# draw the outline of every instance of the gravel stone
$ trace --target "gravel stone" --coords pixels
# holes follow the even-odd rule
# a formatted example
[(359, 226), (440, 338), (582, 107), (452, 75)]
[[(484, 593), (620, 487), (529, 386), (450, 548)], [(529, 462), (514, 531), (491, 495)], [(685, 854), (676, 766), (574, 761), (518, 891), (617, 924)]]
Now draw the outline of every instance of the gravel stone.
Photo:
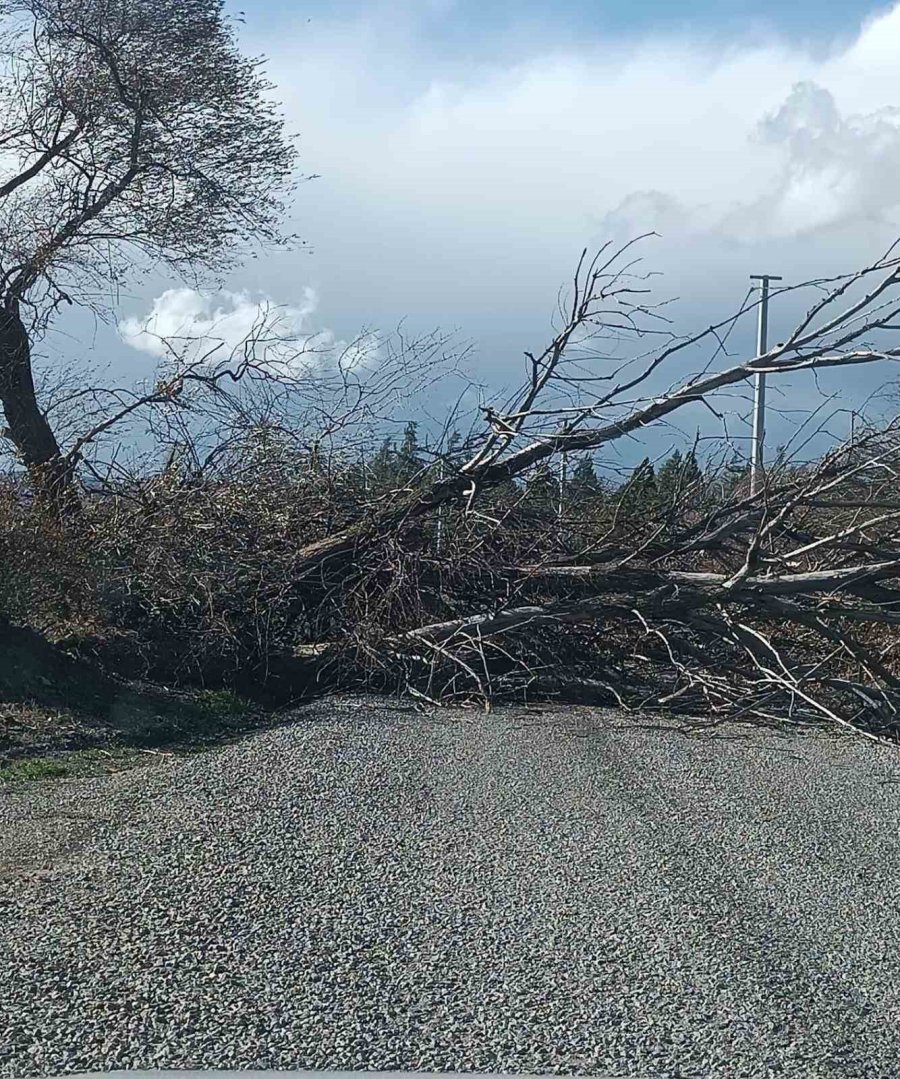
[(897, 1079), (900, 1063), (900, 751), (823, 733), (789, 734), (731, 726), (688, 736), (678, 722), (585, 708), (420, 712), (383, 701), (340, 698), (302, 708), (291, 723), (213, 751), (109, 777), (0, 788), (0, 1078), (7, 1079), (136, 1068), (337, 1069), (606, 1075), (647, 1079)]

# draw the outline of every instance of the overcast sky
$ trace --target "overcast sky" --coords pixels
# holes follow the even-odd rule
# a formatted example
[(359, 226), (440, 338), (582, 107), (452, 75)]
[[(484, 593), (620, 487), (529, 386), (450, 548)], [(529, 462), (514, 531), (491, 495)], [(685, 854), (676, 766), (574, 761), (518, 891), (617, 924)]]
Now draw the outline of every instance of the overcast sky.
[[(900, 7), (857, 0), (692, 0), (558, 0), (553, 4), (510, 0), (245, 0), (247, 48), (265, 53), (291, 128), (301, 134), (303, 170), (320, 176), (300, 189), (292, 223), (309, 249), (250, 263), (226, 283), (231, 295), (205, 296), (178, 290), (179, 282), (155, 280), (150, 291), (125, 299), (122, 316), (142, 320), (152, 313), (157, 330), (229, 317), (236, 333), (261, 301), (287, 305), (298, 326), (348, 340), (364, 327), (389, 330), (405, 317), (412, 329), (454, 329), (473, 344), (478, 377), (507, 385), (520, 370), (522, 349), (539, 347), (546, 338), (559, 286), (568, 279), (582, 246), (652, 228), (662, 234), (645, 249), (648, 267), (664, 271), (659, 294), (680, 296), (679, 326), (706, 325), (742, 302), (751, 272), (779, 273), (791, 281), (851, 267), (877, 255), (900, 230)], [(136, 336), (128, 346), (102, 338), (117, 363), (136, 373), (153, 370), (153, 344)], [(857, 401), (889, 374), (856, 371), (842, 388)]]

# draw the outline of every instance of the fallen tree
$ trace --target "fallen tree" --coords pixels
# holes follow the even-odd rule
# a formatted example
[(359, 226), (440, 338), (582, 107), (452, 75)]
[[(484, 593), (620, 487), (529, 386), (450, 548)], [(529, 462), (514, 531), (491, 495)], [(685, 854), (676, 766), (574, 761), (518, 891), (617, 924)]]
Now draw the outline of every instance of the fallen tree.
[[(730, 333), (752, 304), (694, 335), (677, 335), (649, 291), (648, 276), (628, 245), (581, 259), (558, 330), (542, 353), (526, 354), (526, 380), (511, 400), (485, 407), (466, 438), (443, 437), (436, 448), (367, 451), (403, 390), (416, 397), (450, 358), (443, 337), (378, 343), (379, 363), (366, 363), (354, 347), (327, 361), (279, 337), (274, 351), (264, 327), (231, 354), (172, 341), (158, 383), (145, 393), (120, 394), (71, 445), (71, 466), (92, 479), (85, 521), (59, 528), (90, 528), (88, 548), (101, 558), (96, 572), (107, 622), (132, 633), (146, 651), (146, 673), (160, 670), (160, 647), (172, 648), (165, 677), (280, 685), (285, 694), (348, 686), (400, 689), (432, 702), (583, 692), (626, 708), (674, 709), (708, 718), (829, 724), (886, 739), (900, 732), (900, 666), (896, 656), (900, 566), (900, 422), (858, 423), (851, 436), (808, 462), (796, 448), (771, 464), (760, 490), (750, 493), (743, 468), (688, 454), (658, 479), (643, 464), (615, 491), (592, 480), (591, 460), (583, 456), (579, 495), (561, 467), (576, 455), (600, 454), (693, 406), (728, 421), (719, 396), (762, 372), (775, 376), (894, 361), (900, 354), (891, 341), (900, 313), (900, 264), (892, 251), (858, 272), (781, 291), (814, 290), (816, 298), (790, 335), (766, 354), (723, 363)], [(119, 427), (143, 415), (156, 438), (155, 460), (128, 468), (96, 452)], [(829, 416), (812, 408), (795, 441), (826, 433)], [(671, 367), (681, 375), (667, 389), (661, 380)]]
[[(793, 479), (770, 480), (763, 500), (740, 497), (661, 539), (654, 521), (645, 522), (646, 543), (626, 552), (615, 541), (579, 554), (549, 551), (541, 562), (506, 564), (479, 556), (480, 565), (459, 555), (451, 575), (474, 578), (490, 599), (477, 610), (355, 643), (371, 670), (381, 670), (432, 700), (475, 692), (486, 700), (496, 696), (592, 689), (594, 698), (632, 708), (669, 708), (721, 718), (749, 717), (804, 722), (823, 720), (877, 737), (896, 737), (900, 702), (897, 627), (900, 622), (900, 513), (883, 488), (891, 486), (899, 462), (896, 425), (834, 452)], [(448, 571), (433, 559), (415, 576), (418, 588)], [(321, 664), (347, 654), (345, 641), (316, 649)], [(719, 570), (685, 568), (698, 563), (719, 565)], [(871, 472), (887, 472), (873, 484)]]
[[(528, 355), (528, 379), (520, 395), (505, 409), (484, 409), (487, 430), (467, 460), (403, 498), (299, 550), (294, 563), (298, 610), (354, 580), (366, 554), (448, 506), (456, 507), (465, 537), (458, 548), (429, 556), (410, 577), (416, 588), (470, 574), (483, 585), (481, 604), (463, 587), (469, 611), (358, 642), (357, 654), (431, 699), (474, 690), (483, 697), (542, 685), (566, 689), (565, 659), (544, 639), (544, 652), (521, 643), (549, 629), (569, 648), (572, 627), (603, 627), (606, 653), (629, 652), (653, 669), (651, 676), (634, 679), (626, 662), (601, 685), (621, 705), (681, 708), (727, 716), (821, 718), (878, 736), (900, 730), (895, 630), (900, 614), (900, 510), (895, 493), (900, 454), (897, 423), (867, 430), (808, 467), (782, 461), (755, 496), (741, 486), (724, 502), (684, 517), (674, 531), (663, 519), (644, 521), (642, 542), (623, 551), (616, 528), (580, 551), (555, 541), (558, 523), (551, 519), (539, 563), (505, 565), (499, 552), (485, 561), (486, 533), (501, 534), (514, 520), (484, 517), (481, 506), (492, 490), (528, 475), (551, 458), (604, 447), (697, 402), (711, 408), (715, 393), (762, 371), (770, 375), (895, 360), (900, 352), (888, 342), (897, 324), (898, 266), (892, 252), (859, 272), (831, 281), (786, 340), (766, 353), (712, 372), (707, 368), (661, 394), (635, 401), (634, 396), (667, 362), (711, 340), (715, 359), (735, 316), (694, 336), (674, 339), (607, 372), (585, 364), (585, 348), (612, 335), (643, 342), (657, 310), (642, 300), (644, 291), (624, 248), (580, 262), (564, 326), (541, 355)], [(322, 661), (347, 650), (344, 643), (316, 648)], [(719, 564), (717, 571), (684, 568), (699, 559)], [(378, 603), (377, 587), (365, 591), (367, 609)], [(378, 582), (377, 556), (369, 564), (370, 579)], [(560, 385), (569, 393), (564, 404), (553, 398)], [(677, 503), (665, 515), (679, 517)]]

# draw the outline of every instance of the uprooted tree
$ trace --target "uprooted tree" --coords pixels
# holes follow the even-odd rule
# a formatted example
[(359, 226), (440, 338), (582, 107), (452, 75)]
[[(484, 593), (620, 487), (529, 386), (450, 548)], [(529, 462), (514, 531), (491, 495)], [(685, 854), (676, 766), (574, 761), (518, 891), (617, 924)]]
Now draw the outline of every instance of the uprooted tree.
[(291, 183), (295, 157), (256, 61), (240, 55), (221, 0), (1, 0), (0, 83), (0, 394), (9, 438), (37, 488), (70, 503), (78, 453), (62, 447), (35, 392), (32, 346), (62, 305), (77, 303), (105, 313), (123, 280), (142, 268), (163, 265), (183, 273), (222, 269), (248, 242), (283, 243), (277, 227)]

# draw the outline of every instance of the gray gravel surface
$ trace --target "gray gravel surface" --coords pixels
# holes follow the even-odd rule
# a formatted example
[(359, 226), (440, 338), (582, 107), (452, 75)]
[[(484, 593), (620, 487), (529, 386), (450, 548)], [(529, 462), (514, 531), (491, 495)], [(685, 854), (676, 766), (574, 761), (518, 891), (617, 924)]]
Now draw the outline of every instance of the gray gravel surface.
[(0, 1077), (18, 1077), (129, 1068), (278, 1068), (560, 1073), (645, 1077), (884, 1077), (900, 1076), (900, 752), (853, 739), (724, 728), (698, 736), (594, 709), (418, 713), (371, 700), (325, 701), (297, 713), (296, 722), (195, 757), (110, 777), (0, 790)]

